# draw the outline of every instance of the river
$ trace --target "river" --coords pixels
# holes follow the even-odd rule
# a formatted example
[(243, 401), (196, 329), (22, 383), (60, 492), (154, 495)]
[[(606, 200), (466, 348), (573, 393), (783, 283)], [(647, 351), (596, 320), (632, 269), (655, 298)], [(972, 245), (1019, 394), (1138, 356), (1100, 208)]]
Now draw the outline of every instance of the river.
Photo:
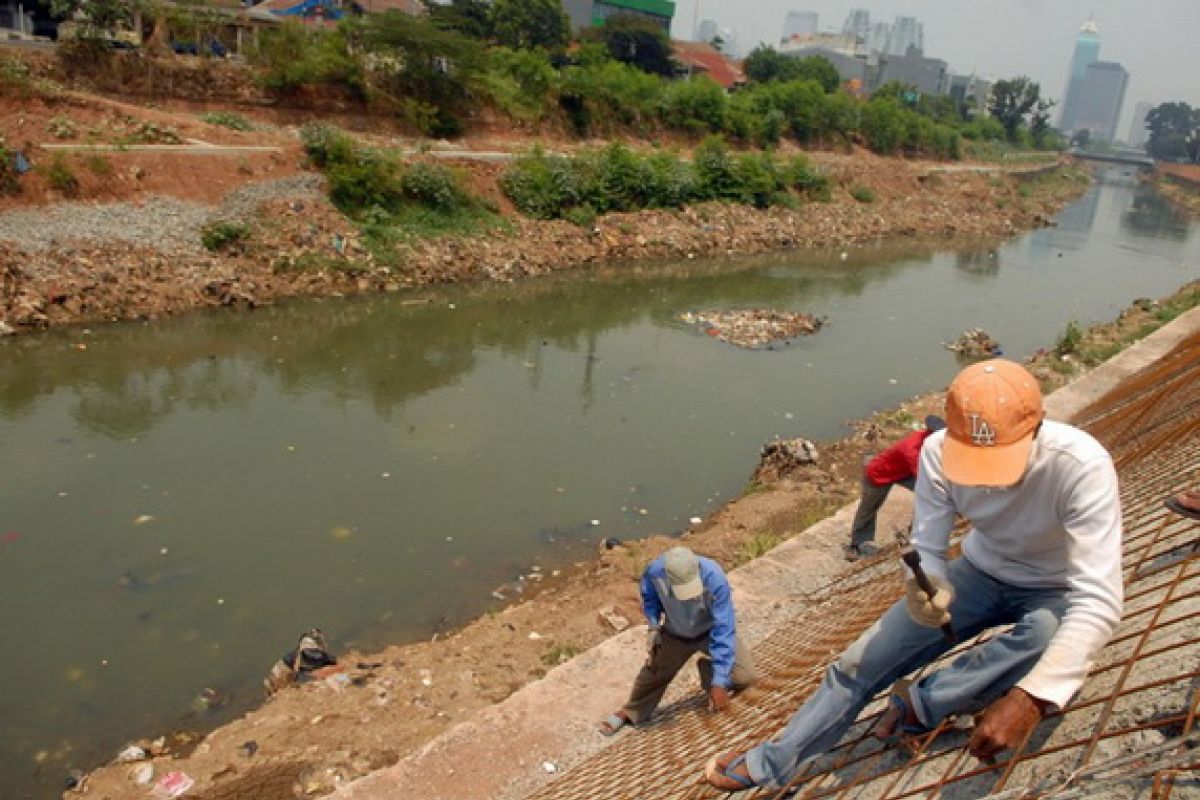
[[(424, 638), (497, 606), (493, 590), (507, 592), (532, 563), (550, 569), (589, 557), (599, 539), (678, 531), (742, 491), (763, 442), (777, 435), (831, 438), (845, 434), (845, 421), (945, 385), (959, 365), (942, 345), (969, 327), (982, 326), (1016, 359), (1053, 342), (1068, 320), (1109, 320), (1135, 297), (1165, 295), (1200, 274), (1200, 236), (1166, 202), (1114, 169), (1097, 188), (1058, 215), (1058, 225), (1005, 242), (907, 243), (714, 262), (613, 267), (513, 285), (476, 286), (390, 296), (291, 302), (249, 313), (208, 312), (161, 322), (76, 328), (0, 341), (0, 575), (5, 688), (0, 695), (0, 796), (55, 797), (68, 770), (108, 759), (129, 739), (179, 728), (210, 728), (261, 699), (260, 678), (306, 627), (322, 626), (336, 650)], [(828, 316), (830, 324), (818, 334), (770, 351), (746, 352), (702, 335), (678, 319), (686, 310), (767, 306)], [(210, 709), (198, 696), (214, 687), (230, 702)]]

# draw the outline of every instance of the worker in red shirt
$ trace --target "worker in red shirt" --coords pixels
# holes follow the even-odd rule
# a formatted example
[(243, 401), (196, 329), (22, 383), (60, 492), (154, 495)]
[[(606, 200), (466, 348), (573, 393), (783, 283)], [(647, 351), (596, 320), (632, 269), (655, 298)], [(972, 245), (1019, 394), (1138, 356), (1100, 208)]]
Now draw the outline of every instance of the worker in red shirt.
[(915, 484), (921, 448), (926, 438), (931, 434), (945, 427), (944, 419), (935, 415), (925, 417), (924, 429), (914, 431), (866, 462), (862, 479), (861, 499), (854, 518), (850, 543), (846, 552), (846, 559), (852, 561), (877, 553), (878, 549), (873, 543), (876, 532), (876, 518), (893, 485), (899, 484), (912, 491)]

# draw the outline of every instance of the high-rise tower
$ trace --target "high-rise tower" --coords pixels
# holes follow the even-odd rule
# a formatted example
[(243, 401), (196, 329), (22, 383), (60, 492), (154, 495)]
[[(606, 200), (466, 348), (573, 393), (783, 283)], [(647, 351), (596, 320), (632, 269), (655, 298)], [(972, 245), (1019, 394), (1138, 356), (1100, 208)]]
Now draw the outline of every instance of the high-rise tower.
[(1077, 36), (1066, 85), (1064, 91), (1059, 124), (1060, 129), (1068, 134), (1072, 133), (1076, 124), (1080, 97), (1089, 66), (1098, 60), (1101, 42), (1099, 30), (1093, 19), (1089, 19), (1082, 26)]

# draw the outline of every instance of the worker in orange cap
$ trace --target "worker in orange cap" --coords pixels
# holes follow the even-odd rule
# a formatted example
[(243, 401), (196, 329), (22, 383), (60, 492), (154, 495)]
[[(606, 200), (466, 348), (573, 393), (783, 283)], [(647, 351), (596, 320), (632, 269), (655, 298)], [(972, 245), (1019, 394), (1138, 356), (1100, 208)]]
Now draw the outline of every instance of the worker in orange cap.
[[(1041, 391), (1032, 375), (1017, 363), (996, 359), (967, 366), (948, 387), (944, 430), (931, 435), (922, 446), (915, 495), (913, 542), (928, 577), (927, 592), (910, 571), (905, 595), (829, 667), (821, 685), (776, 738), (742, 753), (726, 753), (710, 759), (704, 774), (711, 785), (731, 792), (755, 786), (784, 787), (803, 766), (834, 747), (874, 695), (892, 684), (889, 704), (873, 730), (880, 737), (931, 730), (948, 716), (985, 708), (967, 743), (971, 754), (989, 763), (1003, 750), (1021, 745), (1047, 711), (1061, 707), (1078, 691), (1098, 651), (1107, 643), (1122, 614), (1121, 519), (1116, 473), (1110, 455), (1090, 435), (1069, 425), (1044, 419)], [(944, 654), (952, 645), (939, 629), (950, 624), (961, 641), (998, 626), (1012, 626), (972, 646), (953, 661), (915, 681), (901, 680)], [(947, 560), (949, 535), (958, 514), (971, 522), (959, 559)]]

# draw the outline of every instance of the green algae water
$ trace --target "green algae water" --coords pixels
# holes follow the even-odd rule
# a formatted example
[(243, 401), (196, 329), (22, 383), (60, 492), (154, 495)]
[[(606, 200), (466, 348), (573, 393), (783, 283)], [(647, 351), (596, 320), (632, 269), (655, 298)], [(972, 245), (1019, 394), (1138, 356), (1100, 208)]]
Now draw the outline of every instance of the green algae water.
[[(4, 691), (0, 693), (0, 797), (56, 797), (69, 769), (106, 761), (132, 738), (214, 726), (259, 701), (261, 677), (306, 627), (323, 627), (335, 650), (423, 639), (498, 606), (534, 563), (547, 570), (589, 557), (599, 539), (678, 531), (742, 491), (763, 442), (778, 435), (826, 438), (845, 434), (845, 421), (945, 385), (959, 365), (942, 345), (972, 326), (986, 329), (1014, 359), (1053, 343), (1068, 321), (1106, 321), (1136, 297), (1164, 295), (1200, 275), (1200, 236), (1162, 200), (1119, 172), (1058, 216), (1058, 225), (1005, 243), (930, 242), (714, 261), (614, 267), (518, 284), (341, 300), (292, 302), (250, 313), (205, 313), (148, 325), (106, 324), (0, 341), (0, 640), (5, 644)], [(767, 351), (743, 351), (705, 336), (679, 319), (688, 310), (753, 307), (801, 311), (829, 317), (822, 332)], [(199, 699), (208, 686), (230, 700), (215, 710)]]

